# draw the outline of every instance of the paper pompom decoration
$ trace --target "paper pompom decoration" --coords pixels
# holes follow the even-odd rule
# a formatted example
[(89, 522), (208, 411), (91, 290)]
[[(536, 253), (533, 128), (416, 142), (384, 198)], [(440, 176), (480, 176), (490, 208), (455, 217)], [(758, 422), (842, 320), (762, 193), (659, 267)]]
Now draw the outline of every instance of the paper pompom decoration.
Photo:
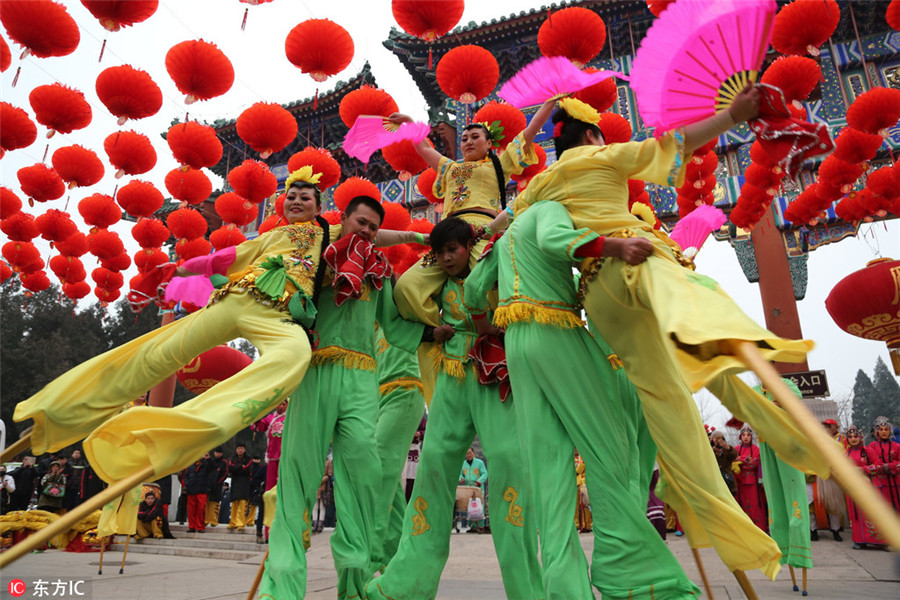
[(452, 49), (442, 56), (435, 71), (438, 84), (442, 91), (451, 98), (469, 104), (480, 100), (492, 92), (496, 86), (499, 79), (499, 66), (495, 58), (488, 50), (476, 45), (461, 45)]
[(49, 262), (49, 268), (57, 277), (62, 283), (74, 283), (85, 280), (86, 272), (83, 264), (80, 258), (58, 255), (51, 258)]
[(820, 55), (819, 49), (834, 32), (840, 22), (840, 9), (836, 0), (795, 0), (783, 7), (776, 15), (772, 29), (771, 44), (774, 49), (783, 54), (790, 55)]
[(6, 152), (30, 146), (37, 138), (37, 129), (34, 123), (25, 111), (6, 102), (0, 102), (0, 122), (2, 126), (0, 130), (0, 157)]
[(95, 88), (98, 97), (111, 114), (118, 117), (118, 124), (122, 125), (128, 119), (141, 119), (155, 115), (162, 106), (162, 93), (159, 87), (146, 72), (127, 65), (121, 65), (108, 68), (101, 72), (96, 79)]
[(169, 262), (167, 255), (158, 248), (149, 248), (143, 249), (135, 253), (134, 258), (134, 264), (140, 273), (148, 272), (158, 266)]
[(129, 27), (146, 20), (155, 13), (158, 7), (158, 0), (81, 0), (83, 4), (106, 30), (113, 32), (119, 31), (123, 27)]
[(419, 193), (427, 199), (432, 204), (441, 204), (443, 201), (435, 196), (433, 192), (433, 186), (437, 175), (435, 170), (429, 167), (419, 175), (416, 184)]
[(50, 287), (51, 282), (44, 271), (39, 270), (32, 273), (22, 274), (20, 278), (23, 287), (30, 292), (37, 293)]
[(240, 226), (247, 225), (255, 219), (258, 213), (258, 206), (246, 199), (239, 196), (232, 192), (227, 192), (219, 196), (215, 202), (215, 210), (225, 223), (230, 223)]
[(341, 176), (341, 165), (334, 159), (329, 151), (325, 149), (308, 146), (301, 151), (294, 154), (288, 159), (288, 171), (292, 173), (297, 170), (305, 166), (310, 166), (314, 174), (319, 172), (321, 176), (317, 185), (321, 192), (338, 183)]
[(309, 19), (298, 24), (289, 32), (285, 40), (285, 53), (289, 61), (304, 73), (309, 74), (316, 82), (323, 82), (329, 77), (342, 71), (349, 65), (354, 53), (354, 45), (350, 34), (341, 26), (328, 19)]
[(88, 236), (89, 246), (90, 253), (102, 260), (110, 259), (124, 252), (124, 246), (121, 240), (117, 234), (106, 229), (101, 228), (92, 231)]
[(228, 182), (236, 194), (254, 203), (258, 203), (275, 194), (277, 190), (277, 179), (271, 172), (266, 164), (258, 161), (246, 160), (240, 165), (232, 169), (228, 174)]
[(36, 57), (43, 58), (68, 55), (75, 51), (80, 41), (80, 32), (75, 20), (70, 16), (64, 5), (50, 0), (31, 0), (29, 1), (5, 1), (0, 4), (0, 19), (9, 37)]
[[(91, 109), (82, 92), (57, 83), (35, 87), (29, 94), (29, 101), (37, 121), (49, 129), (48, 137), (52, 136), (54, 132), (67, 133), (83, 128), (90, 124), (92, 117)], [(15, 2), (11, 3), (5, 2), (4, 5), (15, 4), (29, 4)]]
[(165, 178), (164, 183), (168, 192), (175, 199), (192, 205), (201, 203), (208, 198), (212, 192), (212, 184), (208, 177), (200, 170), (189, 168), (176, 168), (169, 172)]
[(59, 148), (53, 154), (51, 159), (54, 169), (61, 178), (69, 184), (69, 188), (90, 186), (98, 182), (102, 179), (105, 170), (101, 161), (93, 151), (78, 145), (72, 145)]
[(213, 128), (207, 125), (203, 125), (194, 121), (182, 123), (177, 123), (170, 128), (166, 137), (169, 146), (176, 160), (185, 165), (198, 169), (205, 167), (211, 167), (217, 164), (223, 155), (223, 148)]
[(121, 219), (122, 213), (121, 209), (112, 197), (104, 194), (96, 193), (81, 200), (78, 205), (78, 211), (87, 225), (103, 229), (107, 228), (116, 223)]
[(162, 207), (165, 201), (161, 192), (151, 183), (139, 180), (133, 180), (119, 189), (115, 199), (125, 212), (136, 218), (149, 217)]
[(89, 251), (89, 241), (86, 235), (80, 232), (76, 232), (61, 242), (55, 242), (55, 248), (62, 256), (75, 257), (81, 257)]
[(11, 52), (7, 43), (1, 36), (0, 38), (0, 72), (5, 72), (9, 67), (11, 63)]
[(40, 259), (40, 254), (37, 248), (30, 242), (9, 241), (2, 246), (2, 256), (16, 272), (21, 272), (24, 268)]
[(210, 234), (209, 241), (215, 250), (220, 250), (227, 247), (236, 246), (247, 239), (242, 232), (233, 225), (225, 225)]
[(159, 247), (168, 240), (171, 234), (168, 228), (159, 219), (151, 218), (140, 219), (136, 225), (132, 228), (132, 236), (143, 249), (150, 249)]
[(342, 121), (348, 128), (352, 127), (360, 115), (367, 115), (387, 117), (399, 110), (398, 106), (389, 93), (382, 89), (369, 85), (364, 85), (357, 89), (349, 92), (342, 99), (339, 106), (339, 114)]
[(232, 86), (234, 81), (234, 70), (230, 61), (215, 44), (201, 40), (189, 40), (175, 45), (166, 54), (165, 63), (166, 69), (179, 91), (186, 95), (185, 103), (190, 104), (198, 100), (203, 101), (225, 94)]
[(157, 159), (156, 152), (147, 136), (133, 131), (121, 131), (109, 135), (104, 141), (104, 149), (111, 165), (117, 169), (115, 176), (119, 178), (124, 175), (136, 175), (148, 172), (156, 165)]
[(411, 217), (409, 211), (397, 202), (384, 202), (382, 205), (385, 211), (385, 215), (381, 227), (382, 229), (391, 230), (403, 231), (407, 229), (411, 222)]
[(761, 83), (778, 87), (784, 94), (787, 103), (805, 100), (812, 92), (819, 83), (822, 76), (821, 69), (815, 60), (802, 56), (783, 56), (776, 59), (766, 70), (760, 78)]
[(345, 210), (350, 201), (357, 196), (367, 196), (377, 201), (381, 201), (381, 194), (379, 189), (374, 183), (367, 179), (359, 177), (351, 177), (346, 180), (337, 187), (334, 192), (333, 197), (335, 205), (342, 213)]
[(264, 159), (284, 148), (296, 138), (298, 130), (297, 122), (293, 115), (277, 103), (258, 102), (243, 111), (236, 120), (236, 130), (240, 138), (256, 151)]
[(77, 300), (86, 297), (91, 291), (90, 285), (83, 281), (79, 281), (74, 283), (64, 283), (62, 287), (63, 294), (72, 300)]
[(605, 44), (606, 36), (606, 27), (601, 17), (594, 11), (580, 7), (569, 7), (552, 13), (538, 30), (538, 45), (543, 56), (564, 56), (579, 66), (584, 66), (599, 54)]
[(181, 208), (169, 214), (166, 221), (166, 225), (173, 235), (178, 239), (193, 239), (201, 237), (207, 232), (208, 226), (207, 222), (203, 216), (196, 210), (188, 208)]
[(118, 272), (127, 270), (131, 266), (132, 261), (128, 254), (123, 251), (123, 252), (108, 259), (101, 260), (101, 267), (105, 268), (111, 271)]
[(633, 133), (631, 125), (627, 119), (615, 113), (607, 112), (602, 114), (598, 124), (606, 144), (619, 143), (629, 142)]
[(865, 133), (851, 127), (845, 127), (838, 135), (835, 140), (835, 149), (832, 155), (848, 163), (859, 163), (873, 159), (884, 142), (884, 138), (877, 134)]
[(408, 140), (400, 141), (382, 148), (382, 154), (385, 160), (394, 170), (398, 172), (398, 179), (401, 181), (407, 181), (414, 175), (422, 171), (428, 166), (424, 159), (417, 152), (412, 142)]
[(870, 90), (857, 97), (848, 109), (846, 116), (848, 125), (853, 128), (869, 134), (877, 134), (887, 138), (887, 130), (896, 125), (900, 116), (900, 89), (878, 87)]
[(212, 247), (209, 241), (201, 237), (193, 239), (182, 239), (175, 243), (175, 253), (183, 260), (188, 260), (199, 256), (203, 256), (210, 253)]
[(459, 21), (464, 13), (464, 0), (392, 0), (392, 11), (394, 18), (398, 24), (406, 33), (426, 41), (431, 41), (449, 32)]
[(48, 241), (53, 242), (63, 241), (78, 231), (75, 224), (71, 219), (68, 213), (55, 209), (50, 209), (36, 217), (34, 223), (42, 238)]
[(0, 231), (7, 235), (11, 240), (19, 242), (29, 242), (40, 234), (36, 226), (34, 217), (30, 214), (21, 212), (17, 212), (0, 222)]
[(23, 194), (27, 195), (32, 202), (44, 202), (60, 198), (66, 191), (65, 183), (54, 170), (41, 163), (19, 169), (17, 175)]
[(0, 220), (5, 219), (21, 211), (22, 206), (22, 202), (14, 192), (8, 188), (4, 187), (0, 187)]
[(492, 101), (482, 106), (472, 117), (472, 123), (484, 123), (489, 126), (497, 120), (502, 128), (503, 137), (497, 143), (502, 151), (527, 125), (527, 119), (522, 111), (505, 102)]

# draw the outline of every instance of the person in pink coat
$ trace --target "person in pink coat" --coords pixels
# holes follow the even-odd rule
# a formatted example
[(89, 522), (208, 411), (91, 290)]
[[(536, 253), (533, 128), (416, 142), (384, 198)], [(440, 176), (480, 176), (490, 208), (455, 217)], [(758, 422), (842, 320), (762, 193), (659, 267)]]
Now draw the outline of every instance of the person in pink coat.
[(736, 446), (737, 456), (734, 462), (740, 466), (740, 472), (735, 474), (737, 490), (736, 499), (744, 511), (759, 528), (768, 533), (768, 512), (765, 494), (761, 480), (760, 452), (758, 446), (753, 443), (753, 434), (750, 426), (744, 425), (740, 431), (740, 444)]
[(287, 399), (278, 405), (273, 413), (267, 415), (252, 425), (254, 431), (266, 432), (267, 438), (266, 460), (267, 464), (265, 487), (266, 491), (274, 487), (277, 481), (279, 461), (281, 456), (282, 434), (287, 405)]

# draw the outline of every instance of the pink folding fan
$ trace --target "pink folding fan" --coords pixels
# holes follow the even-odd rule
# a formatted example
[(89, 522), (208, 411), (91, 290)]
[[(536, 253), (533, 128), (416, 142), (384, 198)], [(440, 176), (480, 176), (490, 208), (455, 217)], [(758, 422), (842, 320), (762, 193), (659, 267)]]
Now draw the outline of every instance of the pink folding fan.
[(640, 114), (646, 124), (657, 129), (657, 134), (706, 118), (729, 106), (734, 98), (747, 84), (756, 82), (767, 50), (776, 9), (776, 0), (680, 0), (671, 4), (651, 26), (635, 56), (630, 76), (632, 88), (636, 96)]
[(367, 163), (373, 153), (389, 145), (406, 140), (411, 140), (414, 144), (426, 139), (431, 130), (430, 124), (417, 122), (405, 123), (398, 125), (381, 116), (361, 115), (356, 120), (344, 139), (343, 148), (347, 154)]
[(556, 96), (562, 96), (576, 92), (614, 76), (622, 78), (623, 74), (613, 71), (597, 71), (589, 73), (578, 69), (568, 58), (561, 56), (542, 57), (527, 65), (505, 83), (498, 92), (498, 96), (520, 109), (542, 103)]
[(697, 254), (710, 233), (720, 228), (727, 219), (723, 211), (710, 205), (702, 204), (679, 221), (670, 233), (670, 237), (682, 247), (684, 257), (692, 260)]

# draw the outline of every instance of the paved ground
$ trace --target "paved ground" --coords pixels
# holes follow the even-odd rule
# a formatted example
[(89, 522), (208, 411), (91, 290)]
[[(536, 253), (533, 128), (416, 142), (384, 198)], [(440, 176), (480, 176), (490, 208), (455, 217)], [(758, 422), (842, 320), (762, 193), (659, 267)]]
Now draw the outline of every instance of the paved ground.
[[(48, 582), (46, 598), (81, 598), (85, 600), (165, 600), (169, 599), (214, 600), (238, 600), (246, 597), (262, 556), (240, 562), (212, 559), (132, 553), (128, 555), (124, 574), (118, 574), (122, 552), (105, 553), (103, 575), (97, 575), (98, 554), (72, 554), (53, 550), (24, 557), (2, 573), (1, 599), (14, 597), (7, 590), (10, 579), (22, 579), (29, 588), (21, 598), (35, 598), (35, 582), (39, 579)], [(900, 566), (898, 554), (875, 550), (852, 550), (850, 541), (840, 543), (824, 539), (813, 544), (814, 569), (809, 572), (808, 596), (815, 600), (892, 600), (900, 598)], [(438, 600), (504, 599), (499, 569), (489, 535), (452, 535), (450, 557), (441, 582)], [(335, 599), (336, 581), (328, 541), (330, 531), (313, 536), (313, 545), (308, 555), (310, 570), (307, 598), (314, 600)], [(744, 599), (735, 580), (711, 550), (704, 549), (701, 555), (716, 600)], [(761, 600), (799, 599), (801, 594), (792, 592), (789, 573), (785, 569), (773, 583), (757, 571), (748, 574)], [(669, 545), (691, 578), (700, 585), (701, 579), (685, 538), (670, 537)], [(61, 594), (57, 581), (84, 580), (76, 591), (83, 591), (83, 597), (70, 593)], [(590, 534), (581, 534), (582, 544), (589, 556), (593, 540)]]

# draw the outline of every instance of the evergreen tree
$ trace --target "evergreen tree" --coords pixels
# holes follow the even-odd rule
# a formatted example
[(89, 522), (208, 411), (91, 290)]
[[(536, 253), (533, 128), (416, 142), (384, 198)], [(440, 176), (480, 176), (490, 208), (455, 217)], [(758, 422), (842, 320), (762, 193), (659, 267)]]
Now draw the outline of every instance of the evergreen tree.
[(853, 405), (852, 414), (853, 424), (857, 425), (862, 431), (867, 431), (877, 414), (874, 414), (878, 407), (875, 387), (870, 378), (861, 368), (857, 373), (853, 389)]
[[(877, 400), (875, 417), (880, 416), (886, 416), (894, 423), (900, 422), (900, 385), (895, 377), (883, 360), (879, 357), (876, 364), (874, 372), (874, 387)], [(867, 429), (873, 425), (871, 421), (859, 425)]]

